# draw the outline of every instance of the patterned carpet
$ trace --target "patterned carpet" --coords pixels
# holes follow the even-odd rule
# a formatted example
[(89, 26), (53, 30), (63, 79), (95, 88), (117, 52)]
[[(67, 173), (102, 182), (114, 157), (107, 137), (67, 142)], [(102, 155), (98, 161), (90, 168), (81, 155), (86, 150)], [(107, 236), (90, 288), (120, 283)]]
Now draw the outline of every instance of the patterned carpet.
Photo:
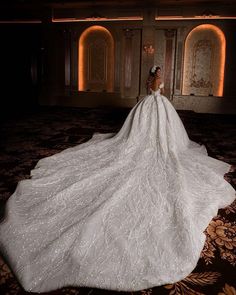
[[(17, 116), (13, 114), (11, 118), (3, 119), (1, 123), (0, 158), (2, 164), (0, 170), (1, 174), (0, 185), (0, 200), (1, 216), (4, 212), (4, 204), (14, 191), (18, 181), (29, 177), (30, 171), (41, 158), (57, 153), (66, 148), (79, 144), (88, 140), (94, 132), (118, 132), (128, 113), (129, 109), (98, 109), (45, 107)], [(99, 294), (131, 294), (149, 295), (153, 294), (162, 295), (166, 294), (173, 295), (187, 294), (236, 295), (236, 201), (230, 206), (220, 210), (210, 223), (205, 232), (206, 236), (206, 243), (196, 268), (187, 278), (175, 284), (163, 286), (137, 292), (118, 292), (88, 288), (77, 288), (69, 287), (43, 294), (57, 295), (82, 294), (92, 295)], [(229, 163), (232, 165), (230, 172), (224, 176), (236, 189), (236, 116), (230, 115), (199, 114), (189, 111), (178, 111), (191, 139), (197, 142), (205, 144), (210, 155)], [(31, 294), (24, 291), (9, 268), (0, 256), (0, 295)]]

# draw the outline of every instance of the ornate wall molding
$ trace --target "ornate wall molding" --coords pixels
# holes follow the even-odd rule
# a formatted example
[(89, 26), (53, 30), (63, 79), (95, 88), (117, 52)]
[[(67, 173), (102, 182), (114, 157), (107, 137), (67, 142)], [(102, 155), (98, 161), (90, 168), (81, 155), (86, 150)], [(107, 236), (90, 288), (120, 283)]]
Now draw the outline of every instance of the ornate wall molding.
[(65, 66), (64, 64), (65, 70), (65, 87), (70, 87), (71, 81), (71, 35), (70, 37), (71, 32), (70, 31), (65, 29), (63, 32), (64, 34), (64, 38), (65, 62)]
[(184, 66), (183, 77), (183, 89), (182, 94), (187, 96), (191, 94), (201, 96), (222, 96), (223, 94), (224, 71), (225, 61), (225, 38), (223, 33), (217, 26), (209, 24), (203, 24), (205, 25), (200, 25), (194, 28), (188, 35), (185, 42)]
[(134, 34), (132, 30), (130, 29), (126, 29), (124, 30), (125, 40), (125, 62), (124, 81), (124, 85), (126, 89), (131, 87), (132, 79), (132, 47), (133, 41), (132, 41)]
[(91, 26), (84, 31), (81, 36), (79, 40), (79, 64), (78, 68), (79, 76), (79, 80), (78, 82), (80, 91), (108, 92), (112, 92), (114, 89), (114, 42), (113, 38), (111, 34), (105, 27), (99, 26)]
[(172, 93), (171, 88), (172, 82), (171, 84), (172, 74), (172, 70), (173, 56), (174, 52), (173, 50), (174, 46), (174, 42), (176, 34), (176, 30), (170, 29), (166, 29), (165, 32), (166, 43), (165, 54), (165, 70), (164, 74), (165, 88), (165, 95), (168, 97), (170, 97)]

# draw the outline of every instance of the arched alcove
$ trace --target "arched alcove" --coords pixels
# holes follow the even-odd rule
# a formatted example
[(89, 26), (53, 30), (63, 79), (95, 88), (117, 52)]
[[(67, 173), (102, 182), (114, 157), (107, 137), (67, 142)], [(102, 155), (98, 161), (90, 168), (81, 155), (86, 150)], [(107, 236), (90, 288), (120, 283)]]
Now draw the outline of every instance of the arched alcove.
[(183, 82), (182, 93), (183, 95), (212, 96), (222, 96), (223, 94), (224, 75), (225, 59), (225, 53), (226, 43), (224, 34), (217, 26), (209, 24), (203, 24), (194, 28), (188, 35), (185, 41), (184, 61)]
[(92, 91), (99, 92), (103, 91), (108, 92), (112, 92), (114, 89), (114, 42), (113, 38), (111, 34), (105, 27), (95, 25), (86, 29), (81, 35), (79, 39), (78, 54), (78, 91)]

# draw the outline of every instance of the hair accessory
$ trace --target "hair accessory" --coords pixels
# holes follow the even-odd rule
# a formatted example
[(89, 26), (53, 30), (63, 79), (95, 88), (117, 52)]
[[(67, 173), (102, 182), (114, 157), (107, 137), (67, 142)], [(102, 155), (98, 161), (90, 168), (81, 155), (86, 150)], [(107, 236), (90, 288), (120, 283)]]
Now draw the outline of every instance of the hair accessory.
[(155, 72), (157, 68), (157, 66), (155, 64), (151, 69), (151, 73), (155, 73)]

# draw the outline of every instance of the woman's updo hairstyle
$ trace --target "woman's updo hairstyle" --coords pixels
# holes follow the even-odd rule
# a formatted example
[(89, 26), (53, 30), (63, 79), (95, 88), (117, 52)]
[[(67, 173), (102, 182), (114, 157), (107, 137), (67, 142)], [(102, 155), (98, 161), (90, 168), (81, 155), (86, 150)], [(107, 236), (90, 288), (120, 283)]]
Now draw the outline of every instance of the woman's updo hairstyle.
[(154, 65), (151, 69), (150, 68), (149, 74), (154, 77), (157, 71), (161, 69), (159, 66)]

